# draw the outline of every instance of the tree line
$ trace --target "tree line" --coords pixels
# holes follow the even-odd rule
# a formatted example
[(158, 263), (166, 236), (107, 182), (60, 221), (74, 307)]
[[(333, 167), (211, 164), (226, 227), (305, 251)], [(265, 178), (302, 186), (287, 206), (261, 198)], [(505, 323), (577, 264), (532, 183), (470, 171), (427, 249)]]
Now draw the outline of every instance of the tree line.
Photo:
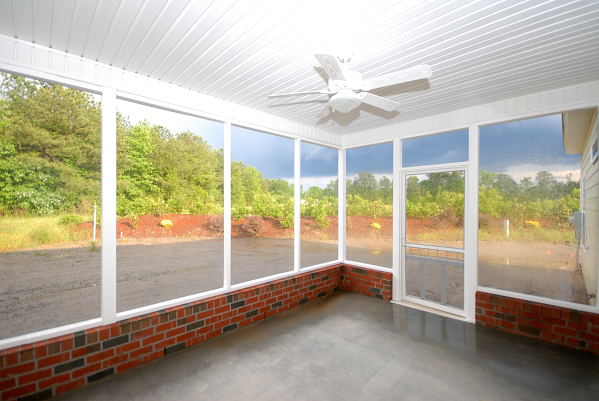
[[(88, 214), (100, 200), (101, 132), (101, 104), (90, 94), (74, 89), (9, 74), (0, 74), (0, 214), (41, 215), (68, 213)], [(220, 215), (223, 211), (223, 150), (213, 148), (200, 136), (189, 131), (174, 133), (164, 127), (144, 121), (133, 124), (124, 116), (117, 112), (117, 215), (122, 216), (133, 216), (146, 214), (185, 213)], [(254, 167), (238, 162), (232, 162), (232, 213), (235, 218), (256, 215), (280, 218), (284, 226), (293, 224), (293, 186), (283, 179), (267, 179)], [(324, 188), (308, 188), (303, 194), (302, 212), (307, 216), (318, 217), (324, 225), (324, 217), (336, 211), (336, 195), (330, 187)]]
[[(26, 214), (89, 213), (93, 204), (100, 201), (101, 129), (100, 103), (91, 95), (78, 90), (8, 74), (0, 74), (0, 214)], [(223, 213), (223, 150), (213, 148), (200, 136), (189, 131), (174, 133), (164, 127), (143, 121), (134, 124), (117, 112), (117, 215), (132, 216), (147, 214), (184, 213), (219, 215)], [(499, 218), (522, 220), (528, 218), (549, 218), (563, 224), (569, 215), (578, 208), (579, 190), (578, 182), (572, 180), (560, 181), (544, 170), (517, 183), (510, 175), (480, 171), (479, 209), (481, 214)], [(233, 161), (231, 168), (232, 192), (232, 216), (237, 219), (249, 215), (279, 218), (284, 228), (293, 225), (293, 187), (287, 180), (266, 178), (254, 167)], [(425, 177), (409, 176), (407, 180), (407, 216), (418, 217), (447, 216), (453, 219), (463, 217), (464, 197), (464, 176), (458, 172), (429, 174)], [(384, 175), (378, 179), (372, 173), (362, 172), (346, 181), (348, 216), (392, 216), (392, 180)], [(323, 187), (302, 188), (301, 215), (314, 217), (320, 226), (328, 224), (327, 217), (337, 215), (337, 179)]]

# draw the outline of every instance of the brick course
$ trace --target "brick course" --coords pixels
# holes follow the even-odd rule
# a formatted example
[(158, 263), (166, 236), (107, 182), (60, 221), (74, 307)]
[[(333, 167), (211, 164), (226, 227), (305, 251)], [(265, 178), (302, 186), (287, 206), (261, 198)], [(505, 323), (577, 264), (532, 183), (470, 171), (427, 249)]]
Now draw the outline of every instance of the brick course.
[(353, 291), (388, 301), (391, 297), (391, 273), (340, 265), (335, 265), (213, 297), (76, 333), (0, 351), (0, 392), (2, 401), (45, 399), (83, 386), (87, 384), (182, 350), (187, 347), (227, 333), (319, 298), (331, 296), (339, 290)]
[(500, 330), (549, 342), (599, 354), (599, 314), (574, 310), (566, 308), (487, 293), (478, 291), (476, 295), (476, 324), (481, 326), (495, 328)]
[(364, 295), (375, 297), (389, 302), (392, 298), (392, 274), (387, 272), (378, 271), (370, 269), (355, 267), (348, 265), (344, 265), (340, 267), (341, 275), (341, 289), (360, 293)]

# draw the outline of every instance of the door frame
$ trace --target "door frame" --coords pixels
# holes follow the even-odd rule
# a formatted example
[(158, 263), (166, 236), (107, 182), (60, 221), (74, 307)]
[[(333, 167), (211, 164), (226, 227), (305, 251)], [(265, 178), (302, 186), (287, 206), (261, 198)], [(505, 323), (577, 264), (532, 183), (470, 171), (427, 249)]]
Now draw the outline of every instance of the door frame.
[[(398, 271), (393, 272), (399, 277), (396, 283), (399, 287), (397, 293), (399, 297), (395, 301), (402, 304), (414, 304), (419, 306), (470, 321), (474, 321), (474, 311), (471, 307), (475, 297), (475, 289), (472, 285), (472, 278), (476, 276), (476, 266), (471, 255), (477, 253), (470, 238), (472, 232), (476, 233), (477, 228), (472, 226), (472, 213), (477, 213), (471, 206), (472, 194), (470, 170), (470, 162), (451, 163), (399, 168), (399, 191), (401, 195), (399, 199), (399, 235), (395, 241), (399, 251)], [(416, 244), (410, 244), (406, 242), (406, 209), (407, 191), (406, 180), (408, 175), (457, 171), (464, 170), (464, 213), (463, 248), (449, 248), (430, 245)], [(406, 244), (427, 249), (446, 250), (463, 254), (464, 276), (463, 292), (464, 304), (463, 309), (443, 305), (408, 295), (406, 290), (405, 269), (405, 250)]]

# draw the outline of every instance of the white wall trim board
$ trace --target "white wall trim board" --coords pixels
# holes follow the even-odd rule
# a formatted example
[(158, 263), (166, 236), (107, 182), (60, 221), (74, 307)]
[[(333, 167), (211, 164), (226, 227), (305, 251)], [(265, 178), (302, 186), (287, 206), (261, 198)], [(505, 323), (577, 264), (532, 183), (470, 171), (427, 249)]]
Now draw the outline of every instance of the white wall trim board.
[(506, 290), (490, 287), (478, 286), (476, 291), (492, 294), (538, 303), (546, 305), (550, 305), (575, 310), (599, 314), (599, 306), (582, 304), (562, 300), (527, 294)]
[(174, 110), (184, 110), (202, 117), (224, 121), (250, 128), (292, 137), (296, 137), (336, 147), (341, 145), (341, 138), (336, 134), (268, 114), (264, 112), (193, 91), (155, 79), (147, 77), (74, 55), (6, 36), (0, 34), (0, 70), (11, 72), (79, 88), (100, 94), (103, 86), (116, 89), (119, 97), (157, 105)]
[(117, 222), (116, 218), (117, 208), (117, 136), (115, 123), (116, 119), (116, 95), (113, 88), (105, 88), (102, 95), (101, 152), (101, 212), (102, 216), (101, 243), (101, 310), (102, 324), (110, 324), (116, 321), (117, 301), (117, 276), (116, 272), (117, 260), (117, 251), (116, 234)]
[(395, 138), (405, 138), (451, 131), (468, 128), (473, 125), (484, 125), (515, 120), (556, 113), (583, 108), (595, 107), (599, 102), (599, 81), (592, 81), (586, 83), (512, 98), (457, 110), (371, 129), (348, 134), (343, 137), (343, 148), (361, 146), (389, 141)]

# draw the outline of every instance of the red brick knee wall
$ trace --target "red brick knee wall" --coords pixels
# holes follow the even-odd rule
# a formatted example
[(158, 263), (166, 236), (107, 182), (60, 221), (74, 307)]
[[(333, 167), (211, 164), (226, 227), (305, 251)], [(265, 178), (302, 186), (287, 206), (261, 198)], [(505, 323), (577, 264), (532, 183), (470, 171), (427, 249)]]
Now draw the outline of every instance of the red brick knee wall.
[(512, 333), (539, 339), (545, 341), (599, 354), (599, 315), (581, 311), (497, 295), (481, 292), (476, 292), (476, 325), (495, 328)]
[(341, 289), (356, 292), (388, 301), (392, 300), (392, 273), (387, 272), (383, 272), (365, 268), (361, 268), (348, 265), (344, 265), (340, 267), (341, 273)]
[(391, 274), (365, 269), (335, 265), (206, 299), (72, 334), (0, 351), (0, 386), (1, 400), (38, 400), (69, 391), (87, 384), (176, 352), (190, 346), (221, 335), (287, 310), (323, 297), (331, 296), (340, 289), (355, 291), (387, 300), (391, 297)]

